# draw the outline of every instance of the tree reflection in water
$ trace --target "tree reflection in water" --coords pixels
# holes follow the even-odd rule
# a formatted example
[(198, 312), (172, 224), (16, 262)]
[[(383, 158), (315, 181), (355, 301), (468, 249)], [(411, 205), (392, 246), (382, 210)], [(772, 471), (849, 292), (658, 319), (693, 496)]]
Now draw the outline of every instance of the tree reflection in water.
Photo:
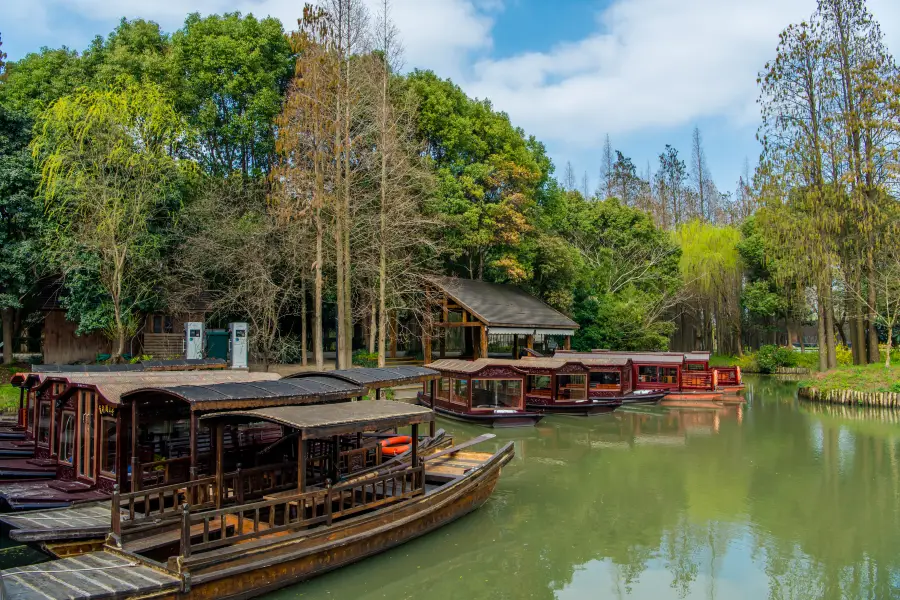
[[(278, 594), (282, 597), (405, 598), (426, 595), (430, 598), (750, 598), (793, 599), (888, 598), (900, 596), (900, 504), (897, 448), (900, 420), (896, 412), (815, 406), (797, 403), (794, 383), (749, 378), (748, 404), (713, 410), (645, 408), (592, 418), (551, 417), (535, 429), (499, 431), (494, 447), (515, 439), (517, 460), (506, 468), (494, 496), (482, 509), (452, 525), (389, 552)], [(442, 425), (462, 440), (484, 431), (444, 421)]]

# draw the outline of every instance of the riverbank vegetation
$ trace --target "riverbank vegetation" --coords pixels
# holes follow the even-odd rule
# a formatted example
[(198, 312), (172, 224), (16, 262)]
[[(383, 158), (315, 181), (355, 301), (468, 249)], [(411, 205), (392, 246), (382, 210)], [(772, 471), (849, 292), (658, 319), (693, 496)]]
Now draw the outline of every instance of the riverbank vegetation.
[(815, 388), (822, 391), (852, 390), (858, 392), (869, 392), (874, 393), (887, 392), (900, 393), (900, 365), (893, 365), (887, 368), (882, 364), (871, 364), (869, 365), (851, 365), (816, 374), (800, 383), (800, 387)]
[[(820, 370), (837, 367), (840, 343), (852, 348), (854, 363), (878, 361), (878, 344), (895, 343), (900, 312), (900, 239), (896, 234), (897, 149), (900, 145), (900, 75), (863, 0), (821, 0), (809, 22), (787, 27), (760, 77), (762, 161), (753, 173), (749, 163), (731, 192), (717, 186), (706, 162), (702, 133), (696, 129), (688, 154), (666, 145), (654, 165), (641, 169), (607, 137), (599, 162), (600, 180), (592, 191), (568, 164), (558, 172), (543, 145), (485, 99), (470, 98), (453, 82), (429, 71), (404, 71), (400, 41), (386, 0), (370, 11), (362, 0), (330, 0), (319, 7), (306, 6), (295, 25), (241, 14), (189, 15), (179, 31), (166, 33), (154, 22), (129, 19), (82, 51), (46, 48), (0, 67), (0, 213), (15, 217), (0, 219), (0, 296), (6, 361), (12, 361), (13, 339), (37, 336), (47, 284), (61, 283), (60, 302), (81, 333), (102, 332), (114, 341), (114, 360), (147, 312), (186, 309), (200, 296), (211, 302), (211, 319), (246, 320), (251, 324), (254, 359), (264, 363), (292, 360), (323, 362), (324, 350), (335, 350), (339, 365), (350, 365), (360, 342), (383, 365), (394, 315), (403, 314), (400, 327), (422, 321), (422, 291), (430, 274), (445, 274), (518, 285), (579, 322), (574, 349), (707, 350), (739, 357), (762, 346), (792, 346), (818, 328)], [(786, 358), (805, 365), (814, 352)]]

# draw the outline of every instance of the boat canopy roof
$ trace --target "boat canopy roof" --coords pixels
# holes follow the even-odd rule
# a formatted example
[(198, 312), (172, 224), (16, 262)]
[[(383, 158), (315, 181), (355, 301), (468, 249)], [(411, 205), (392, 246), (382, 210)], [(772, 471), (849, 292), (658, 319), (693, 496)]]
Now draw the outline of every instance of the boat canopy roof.
[(508, 367), (525, 372), (531, 369), (552, 370), (561, 368), (566, 365), (573, 364), (581, 365), (586, 368), (614, 366), (619, 367), (628, 365), (630, 357), (602, 356), (572, 357), (566, 355), (552, 358), (543, 357), (539, 358), (527, 357), (519, 360), (484, 358), (471, 361), (455, 359), (444, 359), (431, 363), (427, 367), (440, 371), (467, 374), (475, 374), (488, 367)]
[[(235, 385), (247, 382), (270, 382), (277, 379), (279, 375), (272, 373), (251, 373), (244, 371), (217, 370), (218, 371), (168, 371), (83, 374), (70, 374), (65, 381), (69, 385), (58, 399), (64, 400), (77, 391), (83, 389), (95, 390), (109, 403), (120, 404), (124, 395), (140, 390), (176, 386), (204, 386), (228, 384)], [(44, 380), (44, 384), (60, 380), (55, 375)]]
[(308, 404), (346, 400), (366, 395), (366, 389), (339, 378), (323, 374), (297, 379), (278, 379), (273, 373), (267, 380), (258, 373), (253, 373), (243, 382), (205, 384), (201, 382), (186, 381), (184, 385), (167, 385), (145, 386), (122, 394), (122, 402), (143, 401), (169, 397), (184, 401), (191, 405), (192, 410), (241, 409), (250, 409), (268, 406), (294, 404)]
[(377, 389), (400, 385), (421, 383), (439, 378), (440, 374), (432, 369), (418, 366), (396, 366), (398, 367), (342, 369), (324, 372), (300, 372), (285, 377), (284, 379), (303, 379), (326, 376), (341, 379), (347, 382), (370, 389)]
[(553, 358), (563, 358), (575, 360), (575, 361), (600, 357), (618, 357), (631, 359), (634, 363), (645, 364), (663, 364), (680, 365), (685, 362), (685, 355), (680, 353), (628, 352), (614, 352), (613, 351), (593, 351), (589, 353), (582, 353), (566, 351), (556, 351)]
[(372, 400), (366, 401), (298, 406), (298, 405), (270, 407), (251, 410), (209, 414), (200, 418), (206, 422), (237, 421), (266, 421), (291, 427), (299, 431), (302, 439), (321, 438), (329, 436), (384, 429), (434, 421), (434, 413), (428, 408), (401, 402)]

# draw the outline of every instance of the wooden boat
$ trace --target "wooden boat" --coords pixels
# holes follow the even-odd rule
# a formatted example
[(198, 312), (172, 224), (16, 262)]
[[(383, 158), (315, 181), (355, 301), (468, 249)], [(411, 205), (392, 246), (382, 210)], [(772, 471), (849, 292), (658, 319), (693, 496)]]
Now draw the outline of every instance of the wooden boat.
[[(495, 453), (472, 452), (466, 443), (445, 449), (422, 460), (414, 446), (407, 463), (382, 466), (338, 480), (308, 480), (334, 469), (309, 462), (311, 446), (359, 437), (361, 432), (410, 425), (415, 439), (420, 423), (433, 423), (434, 413), (428, 409), (397, 402), (369, 401), (321, 405), (283, 406), (206, 415), (203, 420), (214, 426), (216, 439), (222, 439), (226, 425), (264, 421), (286, 427), (286, 439), (295, 441), (299, 471), (294, 489), (268, 495), (261, 501), (246, 502), (223, 471), (224, 451), (217, 445), (215, 477), (191, 482), (183, 491), (189, 503), (164, 506), (143, 518), (126, 519), (132, 497), (114, 494), (110, 533), (102, 550), (20, 569), (0, 571), (6, 596), (26, 600), (73, 596), (84, 598), (190, 598), (253, 597), (299, 582), (409, 541), (462, 517), (482, 505), (492, 493), (503, 466), (513, 458), (512, 442)], [(159, 536), (174, 530), (177, 535), (161, 546)], [(199, 494), (204, 488), (213, 490), (209, 497)]]
[[(0, 499), (8, 510), (50, 508), (108, 499), (116, 483), (123, 489), (144, 489), (188, 480), (191, 472), (210, 468), (211, 434), (197, 423), (199, 416), (207, 411), (272, 405), (338, 401), (364, 396), (368, 390), (406, 382), (418, 383), (438, 375), (420, 367), (400, 367), (389, 369), (354, 369), (351, 374), (344, 372), (315, 373), (275, 383), (278, 375), (234, 370), (93, 372), (81, 374), (51, 373), (33, 391), (36, 398), (32, 421), (34, 459), (0, 460), (0, 471), (8, 481), (0, 484)], [(269, 445), (279, 437), (280, 429), (273, 427), (235, 430), (225, 442), (232, 465), (259, 466), (264, 458), (258, 454), (274, 451)], [(208, 397), (209, 389), (217, 384), (230, 384), (227, 392)], [(178, 393), (179, 386), (187, 387), (198, 384), (190, 398)]]
[[(503, 382), (507, 390), (516, 391), (504, 400), (504, 410), (522, 410), (537, 414), (562, 414), (586, 416), (612, 412), (624, 403), (654, 403), (666, 394), (661, 390), (634, 390), (631, 359), (627, 358), (602, 356), (572, 357), (566, 356), (558, 358), (528, 357), (518, 360), (494, 359), (479, 359), (474, 361), (440, 360), (427, 366), (441, 372), (442, 378), (421, 394), (421, 403), (435, 408), (436, 412), (475, 422), (483, 413), (481, 403), (475, 400), (479, 384)], [(484, 418), (490, 419), (494, 417), (489, 410)], [(519, 401), (519, 395), (524, 396), (524, 402)]]

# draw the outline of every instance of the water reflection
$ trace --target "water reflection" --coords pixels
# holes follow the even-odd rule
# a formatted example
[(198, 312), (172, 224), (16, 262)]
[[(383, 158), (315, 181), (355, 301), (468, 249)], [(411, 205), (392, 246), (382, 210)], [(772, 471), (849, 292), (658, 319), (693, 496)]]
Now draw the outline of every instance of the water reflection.
[[(494, 496), (481, 510), (426, 537), (350, 567), (279, 593), (278, 597), (393, 598), (578, 598), (887, 598), (900, 597), (900, 485), (900, 466), (897, 459), (898, 417), (892, 412), (861, 414), (843, 409), (798, 404), (793, 383), (767, 379), (750, 382), (747, 405), (710, 410), (657, 408), (623, 411), (591, 419), (549, 418), (533, 430), (498, 431), (496, 446), (515, 439), (517, 458), (506, 470)], [(441, 424), (462, 439), (484, 430), (446, 422)]]

